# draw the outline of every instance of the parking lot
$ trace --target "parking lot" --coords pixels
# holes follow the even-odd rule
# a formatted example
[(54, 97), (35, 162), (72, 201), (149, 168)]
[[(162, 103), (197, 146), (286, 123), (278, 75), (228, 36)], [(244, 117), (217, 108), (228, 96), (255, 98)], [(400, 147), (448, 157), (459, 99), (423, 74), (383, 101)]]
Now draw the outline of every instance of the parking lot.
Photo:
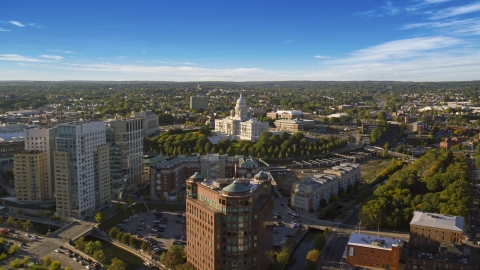
[[(297, 232), (298, 228), (294, 228), (294, 223), (302, 224), (300, 223), (302, 222), (301, 218), (296, 218), (289, 215), (289, 213), (295, 213), (288, 210), (288, 198), (282, 198), (276, 197), (274, 200), (274, 213), (277, 219), (273, 220), (274, 224), (274, 231), (273, 240), (274, 248), (279, 249), (283, 248), (287, 239), (293, 236)], [(299, 221), (301, 222), (294, 222)]]
[(158, 254), (163, 251), (168, 249), (171, 245), (177, 245), (186, 246), (186, 224), (185, 213), (175, 212), (158, 211), (156, 212), (143, 212), (129, 217), (121, 224), (119, 224), (119, 228), (125, 232), (126, 232), (150, 243), (154, 252)]

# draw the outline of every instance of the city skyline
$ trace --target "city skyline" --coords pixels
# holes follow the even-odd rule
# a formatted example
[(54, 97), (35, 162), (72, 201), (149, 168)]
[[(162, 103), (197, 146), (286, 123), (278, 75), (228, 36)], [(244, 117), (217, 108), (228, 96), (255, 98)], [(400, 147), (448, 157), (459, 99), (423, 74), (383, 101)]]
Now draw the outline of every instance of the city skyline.
[(287, 1), (237, 2), (222, 2), (160, 1), (135, 3), (120, 1), (67, 3), (60, 2), (0, 1), (0, 80), (92, 80), (205, 81), (345, 80), (451, 81), (477, 80), (480, 67), (479, 37), (480, 33), (480, 1), (424, 0), (359, 2), (350, 0), (329, 2), (305, 1), (300, 4)]

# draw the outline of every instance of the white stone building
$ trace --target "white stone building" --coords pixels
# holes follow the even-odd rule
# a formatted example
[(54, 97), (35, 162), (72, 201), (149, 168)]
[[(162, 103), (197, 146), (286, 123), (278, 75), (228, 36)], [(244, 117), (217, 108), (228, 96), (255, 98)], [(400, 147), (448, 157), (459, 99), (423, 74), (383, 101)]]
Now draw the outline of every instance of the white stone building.
[(245, 100), (243, 98), (241, 94), (236, 103), (235, 109), (231, 111), (231, 115), (229, 117), (222, 119), (215, 119), (215, 131), (228, 136), (228, 138), (232, 140), (237, 139), (254, 141), (258, 140), (262, 132), (268, 131), (269, 126), (268, 122), (261, 122), (252, 117), (251, 116)]
[(58, 136), (56, 139), (56, 151), (54, 151), (54, 171), (57, 214), (62, 217), (71, 217), (82, 218), (88, 215), (94, 215), (96, 211), (109, 204), (111, 196), (110, 171), (109, 160), (109, 147), (106, 143), (106, 131), (104, 122), (73, 122), (58, 125)]

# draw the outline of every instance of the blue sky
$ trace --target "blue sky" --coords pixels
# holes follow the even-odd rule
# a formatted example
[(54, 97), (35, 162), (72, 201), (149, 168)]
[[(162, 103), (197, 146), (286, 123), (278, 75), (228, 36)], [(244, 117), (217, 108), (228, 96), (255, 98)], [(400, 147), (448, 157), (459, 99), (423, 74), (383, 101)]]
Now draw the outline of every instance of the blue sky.
[(124, 80), (193, 81), (338, 80), (461, 81), (459, 80), (480, 80), (480, 1), (446, 0), (360, 1), (354, 0), (320, 1), (316, 0), (294, 1), (209, 1), (156, 0), (134, 1), (44, 1), (0, 0), (0, 80)]

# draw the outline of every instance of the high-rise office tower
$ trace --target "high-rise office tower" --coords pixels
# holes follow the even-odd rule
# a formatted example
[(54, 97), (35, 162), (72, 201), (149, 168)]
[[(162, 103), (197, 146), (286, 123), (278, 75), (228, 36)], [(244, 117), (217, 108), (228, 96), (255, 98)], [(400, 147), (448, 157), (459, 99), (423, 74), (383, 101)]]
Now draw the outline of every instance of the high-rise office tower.
[(38, 150), (24, 150), (14, 155), (15, 184), (15, 191), (18, 201), (41, 201), (46, 198), (45, 163), (45, 157), (44, 153)]
[(25, 150), (41, 151), (44, 155), (45, 169), (44, 168), (45, 176), (45, 188), (46, 198), (54, 198), (54, 186), (53, 155), (52, 155), (55, 148), (55, 139), (57, 136), (57, 127), (49, 128), (33, 127), (24, 129)]
[(138, 118), (132, 118), (128, 119), (114, 120), (107, 122), (107, 143), (110, 148), (110, 173), (112, 177), (113, 198), (122, 198), (125, 191), (132, 192), (141, 187), (142, 183), (141, 184), (143, 169), (143, 139), (142, 135), (143, 129), (143, 120)]
[(271, 181), (266, 173), (261, 171), (251, 179), (228, 179), (206, 180), (197, 172), (186, 181), (187, 189), (186, 221), (187, 244), (186, 249), (187, 259), (197, 269), (268, 269), (270, 263), (265, 258), (265, 252), (273, 249), (273, 234), (272, 227), (273, 207), (273, 198), (271, 188)]
[(56, 139), (56, 151), (54, 151), (54, 172), (57, 214), (62, 217), (75, 217), (79, 218), (94, 214), (99, 209), (106, 205), (110, 202), (111, 194), (109, 157), (109, 148), (106, 142), (106, 131), (104, 122), (77, 122), (73, 123), (67, 123), (58, 125), (58, 136)]

